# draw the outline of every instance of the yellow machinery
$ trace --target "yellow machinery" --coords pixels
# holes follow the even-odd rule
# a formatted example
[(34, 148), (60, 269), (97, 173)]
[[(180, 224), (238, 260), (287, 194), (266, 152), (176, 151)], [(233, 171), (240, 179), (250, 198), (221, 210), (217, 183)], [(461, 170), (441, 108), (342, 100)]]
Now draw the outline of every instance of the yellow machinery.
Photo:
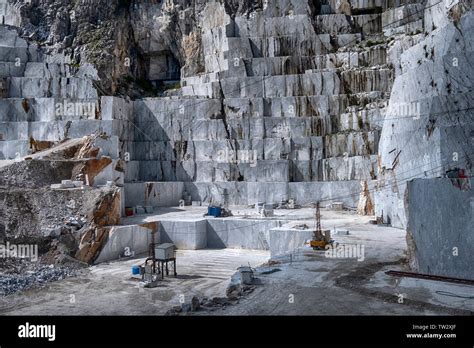
[(327, 245), (330, 244), (325, 240), (314, 240), (314, 239), (310, 241), (310, 246), (315, 250), (325, 250)]
[(310, 242), (310, 246), (315, 250), (326, 250), (327, 246), (332, 244), (330, 233), (330, 230), (323, 231), (321, 227), (320, 201), (316, 203), (315, 224), (315, 228), (312, 239)]

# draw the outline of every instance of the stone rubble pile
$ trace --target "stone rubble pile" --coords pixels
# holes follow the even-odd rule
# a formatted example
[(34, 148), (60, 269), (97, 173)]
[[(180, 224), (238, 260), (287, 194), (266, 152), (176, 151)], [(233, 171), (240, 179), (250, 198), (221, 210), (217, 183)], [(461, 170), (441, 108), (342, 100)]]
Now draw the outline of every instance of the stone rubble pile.
[(68, 278), (77, 276), (78, 272), (78, 268), (63, 266), (47, 265), (39, 263), (30, 262), (26, 260), (17, 260), (14, 265), (10, 264), (6, 266), (4, 261), (0, 270), (0, 295), (5, 296), (13, 294), (17, 292), (39, 287), (45, 286), (47, 283)]

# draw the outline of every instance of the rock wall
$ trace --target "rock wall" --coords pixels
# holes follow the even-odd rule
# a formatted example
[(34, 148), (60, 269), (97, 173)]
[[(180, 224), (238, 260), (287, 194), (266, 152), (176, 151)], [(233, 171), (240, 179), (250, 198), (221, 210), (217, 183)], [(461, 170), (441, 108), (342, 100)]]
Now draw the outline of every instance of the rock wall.
[[(327, 5), (325, 13), (312, 2), (298, 1), (279, 1), (275, 2), (244, 2), (237, 11), (234, 4), (214, 2), (199, 5), (200, 16), (195, 18), (194, 37), (201, 40), (200, 47), (204, 56), (203, 64), (197, 69), (187, 69), (186, 59), (177, 51), (173, 54), (183, 64), (181, 88), (167, 98), (150, 98), (134, 102), (136, 131), (132, 166), (138, 167), (140, 181), (229, 182), (289, 182), (371, 180), (377, 177), (376, 156), (384, 103), (388, 97), (393, 77), (393, 68), (386, 63), (386, 42), (382, 37), (380, 10), (373, 14), (357, 14), (348, 17)], [(175, 7), (162, 5), (157, 21), (173, 25), (169, 12), (173, 8), (187, 20), (191, 18), (178, 3)], [(167, 45), (166, 26), (154, 38), (150, 46)], [(374, 45), (364, 40), (365, 36), (382, 38)], [(378, 9), (369, 3), (359, 8)]]
[(471, 9), (472, 1), (458, 1), (451, 9), (446, 8), (445, 2), (429, 1), (424, 11), (425, 34), (420, 34), (414, 45), (404, 51), (401, 47), (407, 41), (394, 45), (392, 55), (399, 68), (391, 94), (390, 100), (383, 126), (379, 148), (379, 188), (376, 192), (376, 215), (382, 216), (395, 227), (406, 227), (405, 200), (406, 183), (413, 178), (432, 178), (444, 176), (451, 170), (462, 169), (467, 177), (472, 175), (472, 158), (474, 151), (472, 137), (474, 130), (473, 105), (473, 45), (474, 15)]
[(473, 249), (474, 241), (474, 235), (471, 230), (474, 223), (474, 195), (469, 179), (453, 179), (438, 178), (434, 179), (415, 179), (407, 184), (407, 238), (410, 264), (413, 269), (421, 273), (468, 279), (474, 280), (474, 270), (472, 266), (474, 259)]
[(91, 64), (75, 65), (63, 62), (51, 62), (53, 56), (46, 54), (43, 49), (19, 37), (17, 31), (10, 27), (0, 26), (0, 78), (3, 94), (0, 100), (0, 160), (19, 158), (33, 152), (32, 143), (41, 142), (58, 143), (66, 139), (83, 137), (96, 133), (106, 133), (109, 138), (108, 144), (102, 143), (103, 152), (115, 159), (130, 151), (126, 146), (132, 141), (131, 107), (127, 101), (111, 97), (100, 97), (96, 83), (100, 79), (95, 68)]
[(56, 61), (77, 64), (91, 63), (97, 68), (100, 78), (99, 86), (108, 94), (115, 94), (119, 92), (121, 79), (126, 75), (139, 75), (138, 53), (132, 35), (129, 18), (129, 1), (115, 0), (80, 0), (72, 2), (68, 0), (0, 0), (0, 20), (0, 24), (6, 24), (19, 27), (22, 36), (41, 45), (46, 53), (50, 54)]

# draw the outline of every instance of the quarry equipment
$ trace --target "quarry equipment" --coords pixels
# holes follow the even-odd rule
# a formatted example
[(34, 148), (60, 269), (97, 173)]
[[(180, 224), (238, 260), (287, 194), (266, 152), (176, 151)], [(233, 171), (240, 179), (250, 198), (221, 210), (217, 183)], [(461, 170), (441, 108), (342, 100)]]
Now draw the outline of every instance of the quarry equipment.
[(327, 246), (332, 244), (332, 242), (330, 234), (330, 230), (322, 230), (321, 225), (320, 201), (315, 204), (315, 226), (312, 239), (310, 242), (310, 246), (315, 250), (326, 250)]
[(175, 252), (176, 248), (174, 244), (170, 243), (166, 243), (160, 244), (155, 243), (157, 230), (156, 228), (152, 233), (152, 240), (149, 246), (149, 257), (145, 261), (144, 265), (141, 267), (141, 271), (142, 279), (149, 282), (153, 282), (156, 280), (158, 275), (161, 275), (161, 279), (164, 279), (164, 272), (168, 277), (169, 273), (169, 267), (168, 265), (171, 261), (173, 264), (173, 270), (174, 276), (177, 276), (176, 267), (176, 256)]
[(216, 218), (221, 216), (222, 212), (222, 208), (217, 206), (209, 206), (207, 215), (210, 216), (216, 217)]
[[(177, 276), (176, 267), (176, 261), (175, 252), (176, 248), (174, 244), (170, 243), (163, 243), (165, 244), (156, 245), (154, 249), (155, 258), (155, 262), (158, 262), (158, 272), (161, 273), (162, 279), (164, 278), (164, 273), (166, 270), (166, 275), (169, 276), (169, 270), (168, 263), (171, 262), (173, 263), (174, 276)], [(161, 266), (161, 272), (159, 267)]]

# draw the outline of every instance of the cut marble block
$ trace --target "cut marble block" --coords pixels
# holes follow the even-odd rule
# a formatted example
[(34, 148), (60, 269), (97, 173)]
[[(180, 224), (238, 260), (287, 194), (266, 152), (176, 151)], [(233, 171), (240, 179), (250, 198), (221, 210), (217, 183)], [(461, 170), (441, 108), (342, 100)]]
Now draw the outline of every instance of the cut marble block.
[(276, 37), (266, 37), (252, 36), (248, 38), (239, 38), (241, 41), (250, 42), (251, 54), (252, 55), (238, 56), (239, 58), (252, 57), (256, 58), (261, 57), (272, 57), (298, 55), (304, 56), (309, 54), (310, 52), (314, 54), (325, 54), (334, 51), (334, 47), (331, 43), (330, 36), (329, 34), (318, 34), (314, 35), (300, 36), (300, 35)]
[(377, 14), (351, 16), (348, 21), (347, 15), (341, 14), (332, 14), (330, 15), (322, 15), (316, 17), (316, 28), (317, 32), (322, 32), (338, 34), (347, 34), (356, 32), (361, 29), (363, 33), (370, 34), (381, 32), (381, 16)]
[(275, 220), (233, 220), (231, 221), (223, 219), (207, 219), (207, 244), (208, 248), (232, 248), (241, 249), (264, 250), (268, 250), (268, 240), (270, 236), (270, 230), (279, 225), (279, 221)]
[(77, 78), (53, 78), (49, 79), (37, 78), (11, 77), (9, 80), (9, 84), (8, 88), (9, 92), (9, 97), (14, 98), (35, 98), (56, 97), (76, 99), (98, 98), (97, 92), (89, 79)]
[[(148, 252), (150, 244), (152, 240), (152, 230), (146, 227), (135, 225), (131, 225), (127, 226), (118, 226), (110, 227), (109, 230), (107, 239), (97, 258), (94, 262), (97, 264), (118, 259), (124, 255), (124, 251), (128, 249), (136, 255), (142, 254)], [(160, 242), (160, 233), (157, 233), (155, 237), (155, 242)]]
[[(28, 62), (35, 62), (39, 60), (42, 54), (33, 46), (29, 47), (25, 46), (12, 47), (0, 45), (0, 62), (11, 62), (15, 63), (24, 64)], [(1, 39), (1, 32), (0, 37)]]
[(100, 102), (96, 99), (73, 99), (51, 98), (9, 98), (5, 99), (0, 99), (0, 121), (16, 122), (25, 121), (33, 122), (36, 121), (75, 120), (86, 119), (95, 119), (99, 113), (100, 107)]
[(327, 158), (322, 160), (323, 181), (354, 180), (358, 180), (375, 179), (377, 175), (377, 156), (375, 156), (336, 157)]
[(267, 37), (286, 36), (293, 36), (296, 34), (302, 35), (315, 33), (310, 19), (307, 15), (295, 15), (276, 17), (267, 17), (263, 11), (259, 13), (255, 13), (251, 18), (243, 17), (236, 17), (235, 22), (235, 34), (239, 37), (251, 37), (258, 33), (264, 33)]
[(140, 121), (145, 121), (149, 122), (153, 121), (160, 123), (171, 122), (171, 119), (176, 119), (184, 121), (201, 120), (210, 120), (220, 118), (222, 118), (221, 101), (217, 99), (187, 98), (149, 98), (133, 102), (133, 110), (140, 115)]
[(184, 182), (148, 182), (146, 183), (125, 183), (125, 189), (126, 205), (131, 207), (139, 205), (140, 206), (152, 206), (156, 207), (177, 206), (179, 205), (179, 201), (182, 197), (184, 190)]
[(244, 80), (240, 78), (228, 78), (222, 81), (222, 87), (225, 98), (248, 98), (304, 96), (309, 95), (313, 96), (318, 95), (328, 95), (341, 94), (342, 88), (338, 76), (334, 72), (328, 71), (323, 72), (295, 75), (287, 75), (273, 76), (265, 78), (261, 77), (249, 77)]
[(348, 156), (362, 156), (377, 153), (380, 135), (380, 131), (374, 131), (370, 132), (354, 132), (329, 135), (324, 137), (324, 146), (325, 155), (329, 157)]
[(30, 146), (29, 140), (12, 140), (10, 141), (0, 141), (0, 160), (20, 158), (28, 153)]
[(353, 130), (358, 131), (363, 130), (376, 129), (381, 130), (383, 122), (384, 116), (384, 109), (375, 108), (373, 109), (366, 109), (357, 111), (353, 111), (346, 113), (340, 114), (340, 120), (339, 129), (342, 131), (351, 131)]
[(341, 77), (345, 88), (352, 93), (358, 93), (374, 91), (390, 92), (393, 84), (394, 74), (392, 69), (383, 69), (371, 70), (364, 69), (360, 70), (350, 70), (342, 72)]
[(160, 221), (159, 228), (160, 242), (165, 243), (173, 243), (178, 249), (195, 250), (202, 249), (207, 246), (207, 221), (203, 219), (198, 220), (168, 221), (164, 220)]
[(17, 140), (29, 140), (28, 131), (29, 129), (28, 122), (0, 122), (0, 132), (2, 141)]
[(26, 63), (26, 68), (24, 73), (24, 77), (31, 78), (39, 78), (70, 77), (74, 77), (75, 75), (72, 69), (69, 65), (62, 64), (33, 62)]
[[(379, 65), (386, 65), (386, 52), (384, 48), (377, 47), (368, 51), (359, 52), (351, 52), (333, 53), (317, 56), (292, 56), (276, 57), (254, 58), (244, 58), (233, 62), (237, 65), (245, 67), (245, 73), (249, 76), (288, 75), (295, 74), (303, 74), (308, 71), (314, 71), (314, 72), (342, 67), (355, 67)], [(243, 76), (240, 74), (236, 73), (235, 76)]]
[(20, 62), (0, 62), (0, 78), (13, 77), (20, 77), (24, 75), (25, 69), (25, 64)]

